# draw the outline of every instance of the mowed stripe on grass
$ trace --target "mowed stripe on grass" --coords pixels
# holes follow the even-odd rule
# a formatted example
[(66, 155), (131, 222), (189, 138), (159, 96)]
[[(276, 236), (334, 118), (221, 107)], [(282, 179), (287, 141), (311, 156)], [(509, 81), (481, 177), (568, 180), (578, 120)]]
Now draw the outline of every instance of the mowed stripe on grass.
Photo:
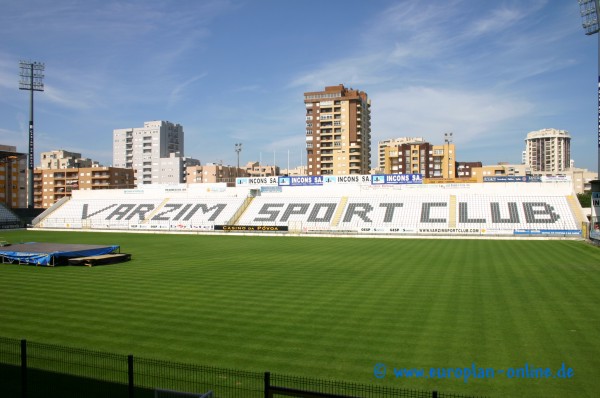
[[(50, 268), (4, 265), (0, 268), (0, 335), (8, 337), (163, 359), (227, 367), (365, 382), (376, 382), (383, 385), (504, 396), (528, 396), (591, 395), (600, 387), (594, 376), (600, 365), (600, 346), (596, 338), (600, 329), (600, 317), (596, 308), (600, 301), (600, 251), (579, 241), (513, 241), (298, 238), (43, 232), (5, 232), (8, 241), (54, 241), (64, 243), (120, 244), (123, 252), (133, 253), (132, 262), (95, 268), (65, 267)], [(531, 365), (556, 369), (564, 362), (575, 370), (576, 378), (569, 380), (511, 380), (498, 376), (493, 380), (431, 379), (374, 379), (373, 367), (378, 361), (397, 368), (486, 367), (501, 369)]]

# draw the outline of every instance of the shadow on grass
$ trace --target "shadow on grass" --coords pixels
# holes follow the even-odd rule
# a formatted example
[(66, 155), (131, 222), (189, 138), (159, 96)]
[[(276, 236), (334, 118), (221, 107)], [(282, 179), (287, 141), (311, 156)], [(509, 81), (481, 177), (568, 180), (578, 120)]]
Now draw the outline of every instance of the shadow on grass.
[[(129, 394), (128, 384), (109, 382), (34, 369), (27, 369), (27, 398), (47, 398), (51, 397), (62, 398), (105, 398), (109, 397), (120, 398), (127, 398)], [(0, 396), (8, 398), (22, 398), (21, 383), (21, 372), (20, 367), (0, 364)], [(135, 398), (154, 398), (154, 391), (142, 388), (135, 388), (134, 394)]]

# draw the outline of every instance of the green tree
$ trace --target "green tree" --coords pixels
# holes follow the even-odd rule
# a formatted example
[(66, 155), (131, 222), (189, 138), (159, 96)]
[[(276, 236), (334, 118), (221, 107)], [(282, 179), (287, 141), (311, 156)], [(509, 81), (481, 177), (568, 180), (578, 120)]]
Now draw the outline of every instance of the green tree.
[(578, 193), (577, 196), (582, 208), (590, 208), (591, 206), (591, 192), (585, 192), (583, 193)]

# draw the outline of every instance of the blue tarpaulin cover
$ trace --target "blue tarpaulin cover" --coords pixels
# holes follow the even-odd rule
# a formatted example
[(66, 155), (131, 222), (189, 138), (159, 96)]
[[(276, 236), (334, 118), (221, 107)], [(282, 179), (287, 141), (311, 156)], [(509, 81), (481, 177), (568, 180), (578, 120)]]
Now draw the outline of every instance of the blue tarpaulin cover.
[(28, 242), (26, 243), (13, 245), (0, 248), (0, 256), (4, 262), (15, 262), (42, 265), (53, 265), (60, 260), (72, 258), (96, 256), (112, 253), (118, 250), (121, 246), (115, 245), (103, 246), (95, 245), (73, 244), (39, 243), (35, 242)]

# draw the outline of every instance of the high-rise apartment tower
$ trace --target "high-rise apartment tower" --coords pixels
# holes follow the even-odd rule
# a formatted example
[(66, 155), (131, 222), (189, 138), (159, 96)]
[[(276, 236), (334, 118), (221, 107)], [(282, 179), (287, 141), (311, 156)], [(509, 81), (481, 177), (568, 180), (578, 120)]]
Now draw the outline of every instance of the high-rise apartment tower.
[(561, 172), (570, 169), (570, 144), (571, 136), (567, 131), (554, 129), (542, 129), (542, 130), (530, 132), (525, 140), (526, 145), (525, 154), (525, 163), (531, 167), (532, 171), (547, 172)]
[(306, 108), (306, 131), (307, 175), (334, 175), (369, 174), (370, 169), (371, 145), (370, 102), (366, 93), (362, 91), (346, 88), (341, 84), (337, 86), (325, 87), (324, 91), (304, 93), (304, 100)]
[(160, 158), (169, 158), (171, 154), (179, 154), (175, 156), (184, 156), (184, 135), (183, 128), (180, 124), (176, 124), (166, 121), (151, 121), (144, 123), (144, 127), (138, 128), (114, 129), (113, 134), (113, 166), (123, 168), (133, 168), (137, 185), (159, 183), (161, 173)]

